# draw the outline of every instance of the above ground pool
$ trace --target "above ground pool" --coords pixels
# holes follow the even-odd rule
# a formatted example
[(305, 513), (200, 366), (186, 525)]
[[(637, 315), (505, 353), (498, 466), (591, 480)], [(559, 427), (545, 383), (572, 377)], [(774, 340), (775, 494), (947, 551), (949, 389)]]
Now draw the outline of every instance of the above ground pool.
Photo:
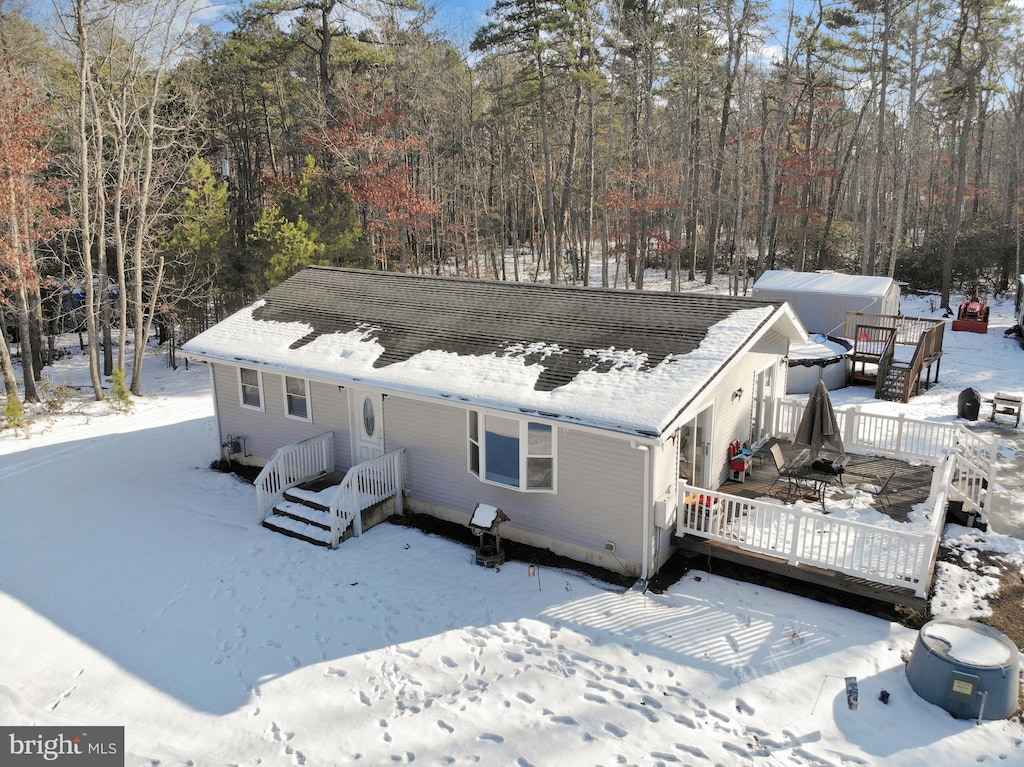
[(819, 334), (812, 336), (810, 343), (791, 346), (788, 361), (787, 394), (800, 394), (809, 393), (821, 378), (825, 383), (827, 388), (831, 391), (847, 386), (851, 364), (852, 343), (842, 338)]

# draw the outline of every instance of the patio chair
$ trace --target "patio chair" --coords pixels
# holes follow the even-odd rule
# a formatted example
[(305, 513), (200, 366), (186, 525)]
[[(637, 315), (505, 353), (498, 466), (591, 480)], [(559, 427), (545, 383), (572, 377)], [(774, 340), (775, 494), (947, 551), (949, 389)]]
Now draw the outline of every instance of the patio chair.
[(888, 492), (890, 484), (897, 472), (894, 468), (888, 475), (865, 475), (865, 478), (856, 485), (854, 489), (868, 493), (875, 497), (885, 509), (890, 509), (892, 504)]
[(769, 495), (776, 484), (780, 479), (785, 479), (787, 483), (787, 498), (791, 497), (794, 491), (799, 485), (799, 477), (794, 474), (791, 467), (787, 463), (780, 447), (778, 443), (774, 443), (769, 446), (768, 451), (773, 461), (778, 474), (768, 489)]

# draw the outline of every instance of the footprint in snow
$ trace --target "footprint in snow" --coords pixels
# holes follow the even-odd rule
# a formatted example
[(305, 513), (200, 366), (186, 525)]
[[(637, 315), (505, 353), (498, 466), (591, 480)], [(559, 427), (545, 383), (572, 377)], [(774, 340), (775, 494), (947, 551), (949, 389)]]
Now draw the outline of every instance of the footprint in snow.
[(606, 731), (615, 737), (621, 739), (628, 736), (628, 731), (612, 723), (607, 723), (603, 726)]
[(691, 719), (683, 715), (678, 715), (673, 718), (675, 722), (691, 729), (697, 729), (697, 724)]
[(700, 748), (682, 743), (675, 743), (674, 746), (677, 750), (681, 751), (695, 758), (708, 760), (709, 758)]
[(651, 758), (663, 763), (664, 762), (677, 763), (681, 761), (678, 758), (672, 754), (654, 751), (649, 754)]
[(477, 740), (481, 740), (496, 743), (503, 743), (505, 739), (503, 736), (493, 733), (488, 732), (484, 732), (477, 736)]
[(55, 710), (60, 704), (64, 700), (70, 697), (77, 688), (77, 685), (74, 685), (63, 692), (46, 707), (50, 711)]
[(516, 697), (520, 700), (528, 704), (533, 704), (537, 700), (532, 696), (525, 692), (519, 691), (521, 692), (516, 693)]
[(743, 699), (737, 698), (735, 702), (735, 707), (737, 712), (746, 714), (751, 715), (755, 713), (755, 709), (744, 701)]
[(627, 708), (640, 714), (653, 724), (659, 723), (660, 719), (655, 713), (644, 706), (633, 703), (622, 704)]

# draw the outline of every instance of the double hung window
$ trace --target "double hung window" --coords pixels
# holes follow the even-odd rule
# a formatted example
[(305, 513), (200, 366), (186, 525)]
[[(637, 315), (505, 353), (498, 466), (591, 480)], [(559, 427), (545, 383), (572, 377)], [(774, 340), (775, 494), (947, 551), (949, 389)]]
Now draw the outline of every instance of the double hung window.
[(469, 470), (483, 481), (523, 491), (553, 491), (555, 487), (555, 434), (551, 425), (534, 421), (517, 419), (470, 410), (468, 428)]
[(288, 376), (285, 376), (286, 413), (291, 417), (304, 420), (310, 420), (308, 384), (305, 379)]
[(240, 399), (242, 406), (262, 410), (263, 408), (262, 379), (258, 370), (250, 368), (239, 368)]

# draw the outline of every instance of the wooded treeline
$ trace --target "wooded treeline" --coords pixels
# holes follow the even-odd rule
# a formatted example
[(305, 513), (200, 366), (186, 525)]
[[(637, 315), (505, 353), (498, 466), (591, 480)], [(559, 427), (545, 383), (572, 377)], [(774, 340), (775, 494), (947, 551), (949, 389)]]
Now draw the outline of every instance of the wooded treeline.
[[(781, 5), (742, 0), (497, 0), (467, 50), (450, 41), (431, 10), (410, 0), (258, 0), (211, 27), (202, 25), (197, 0), (54, 0), (48, 12), (0, 0), (0, 180), (0, 281), (5, 326), (20, 338), (27, 400), (46, 358), (44, 337), (75, 326), (88, 335), (94, 390), (102, 397), (104, 377), (131, 374), (129, 388), (138, 394), (145, 341), (154, 323), (168, 336), (225, 315), (308, 263), (643, 289), (645, 269), (662, 269), (673, 287), (726, 274), (739, 294), (767, 267), (888, 275), (940, 292), (943, 305), (960, 289), (1004, 290), (1021, 268), (1024, 128), (1024, 48), (1020, 15), (1010, 0), (859, 0)], [(8, 402), (18, 394), (7, 341), (0, 348)]]

